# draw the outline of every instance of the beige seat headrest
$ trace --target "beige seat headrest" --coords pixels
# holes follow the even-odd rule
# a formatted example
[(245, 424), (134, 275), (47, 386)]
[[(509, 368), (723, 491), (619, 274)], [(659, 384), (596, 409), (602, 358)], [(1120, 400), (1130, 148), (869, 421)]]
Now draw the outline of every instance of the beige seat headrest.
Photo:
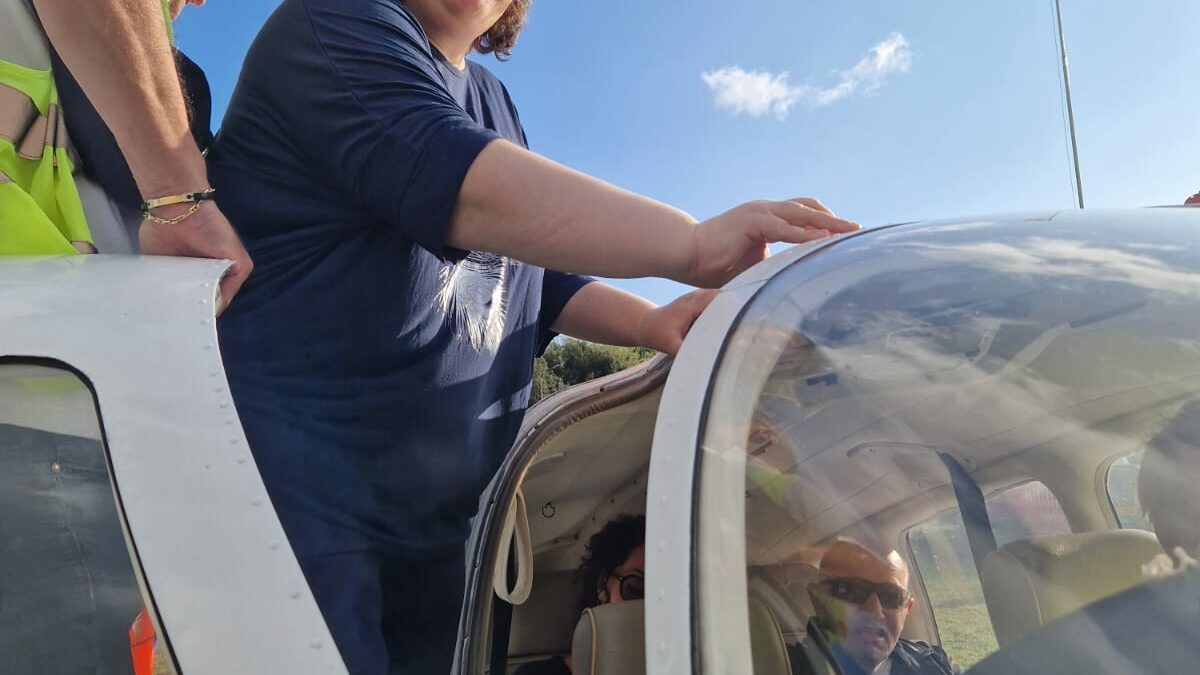
[(1076, 611), (1086, 605), (1144, 582), (1141, 566), (1162, 550), (1153, 534), (1140, 530), (1116, 530), (1044, 537), (1013, 542), (989, 554), (981, 567), (981, 584), (999, 645), (1005, 646), (1023, 635), (1057, 618)]
[(766, 605), (781, 627), (785, 642), (795, 642), (805, 635), (808, 621), (815, 613), (809, 591), (810, 584), (819, 580), (819, 568), (805, 563), (782, 565), (771, 565), (751, 569), (748, 576), (748, 593), (752, 599), (758, 599)]
[(792, 670), (781, 626), (771, 609), (761, 600), (751, 597), (749, 601), (749, 620), (753, 669), (754, 675), (791, 675)]
[(637, 600), (614, 603), (586, 609), (577, 623), (572, 644), (573, 675), (644, 675), (646, 671), (644, 619), (644, 601)]
[(524, 604), (514, 606), (510, 632), (509, 657), (541, 657), (570, 653), (574, 628), (579, 615), (575, 600), (577, 596), (574, 571), (569, 571), (539, 572), (533, 585), (531, 595)]
[[(572, 645), (573, 675), (643, 675), (646, 671), (644, 635), (644, 601), (628, 601), (586, 609), (577, 624)], [(759, 675), (791, 675), (790, 662), (780, 625), (769, 608), (759, 600), (751, 598), (749, 602), (749, 620), (754, 674)]]

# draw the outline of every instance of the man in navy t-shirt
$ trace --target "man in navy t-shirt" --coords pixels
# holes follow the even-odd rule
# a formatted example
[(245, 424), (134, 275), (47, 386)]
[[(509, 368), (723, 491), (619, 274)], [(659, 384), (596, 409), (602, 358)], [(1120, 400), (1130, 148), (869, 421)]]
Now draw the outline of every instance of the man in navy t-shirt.
[(617, 276), (662, 275), (711, 288), (764, 256), (769, 241), (805, 241), (855, 227), (832, 216), (814, 200), (754, 203), (702, 224), (673, 208), (619, 190), (530, 154), (515, 108), (500, 80), (465, 56), (472, 50), (505, 52), (515, 39), (529, 0), (284, 0), (250, 50), (210, 161), (212, 179), (221, 203), (256, 261), (255, 272), (221, 322), (221, 344), (239, 413), (272, 500), (341, 652), (354, 675), (448, 671), (462, 594), (463, 546), (482, 489), (513, 442), (529, 397), (533, 358), (556, 332), (612, 344), (641, 344), (673, 353), (712, 293), (694, 293), (662, 308), (596, 281), (543, 267)]

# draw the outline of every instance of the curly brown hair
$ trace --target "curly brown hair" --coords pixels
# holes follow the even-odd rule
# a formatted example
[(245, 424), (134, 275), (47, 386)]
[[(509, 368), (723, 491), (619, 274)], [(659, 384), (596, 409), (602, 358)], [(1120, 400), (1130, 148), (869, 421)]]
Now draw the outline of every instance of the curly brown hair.
[(609, 522), (589, 539), (585, 553), (576, 572), (576, 581), (580, 594), (578, 602), (580, 611), (602, 604), (599, 593), (613, 572), (623, 564), (638, 547), (645, 543), (645, 515), (624, 514)]
[(474, 50), (482, 54), (494, 53), (498, 59), (505, 60), (510, 56), (512, 48), (516, 45), (518, 37), (525, 25), (527, 12), (533, 0), (514, 0), (505, 12), (489, 30), (478, 38), (472, 46)]

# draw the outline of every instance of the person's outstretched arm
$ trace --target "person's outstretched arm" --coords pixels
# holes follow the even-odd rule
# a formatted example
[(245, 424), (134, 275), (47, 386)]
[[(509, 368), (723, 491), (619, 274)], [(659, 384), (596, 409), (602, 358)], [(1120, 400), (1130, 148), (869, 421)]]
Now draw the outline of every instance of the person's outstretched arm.
[(579, 289), (562, 309), (552, 327), (554, 332), (601, 344), (648, 347), (673, 356), (677, 353), (692, 324), (717, 294), (716, 290), (701, 289), (686, 294), (666, 305), (659, 307), (641, 297), (599, 281), (593, 281)]
[(560, 165), (504, 140), (490, 142), (472, 162), (458, 195), (451, 219), (447, 242), (460, 249), (492, 251), (546, 267), (576, 273), (615, 277), (661, 276), (704, 288), (716, 288), (767, 255), (767, 244), (778, 242), (801, 243), (857, 229), (857, 224), (837, 218), (815, 199), (750, 202), (702, 223), (676, 208), (623, 190)]
[[(488, 251), (560, 272), (611, 277), (659, 276), (702, 287), (717, 287), (766, 256), (769, 242), (801, 243), (858, 227), (835, 217), (813, 199), (751, 202), (703, 223), (677, 209), (592, 178), (533, 153), (477, 124), (450, 95), (421, 27), (403, 5), (389, 0), (361, 0), (362, 12), (346, 12), (336, 0), (310, 0), (302, 17), (285, 3), (273, 26), (278, 42), (248, 57), (247, 69), (256, 58), (265, 71), (327, 74), (328, 87), (296, 87), (287, 78), (261, 73), (243, 75), (242, 86), (251, 87), (265, 109), (291, 127), (288, 137), (330, 184), (364, 212), (365, 220), (394, 228), (433, 254), (449, 258), (458, 250)], [(283, 29), (292, 21), (304, 23), (300, 34), (315, 36), (312, 57), (286, 42), (294, 34)]]
[[(33, 0), (47, 35), (117, 140), (144, 199), (201, 191), (209, 187), (205, 163), (191, 136), (185, 103), (159, 0)], [(251, 271), (251, 260), (228, 221), (213, 202), (206, 202), (195, 215), (173, 226), (143, 222), (139, 235), (142, 253), (230, 259), (235, 265), (220, 285), (224, 301), (230, 301)], [(162, 218), (172, 218), (186, 210), (187, 204), (163, 207), (154, 212)]]

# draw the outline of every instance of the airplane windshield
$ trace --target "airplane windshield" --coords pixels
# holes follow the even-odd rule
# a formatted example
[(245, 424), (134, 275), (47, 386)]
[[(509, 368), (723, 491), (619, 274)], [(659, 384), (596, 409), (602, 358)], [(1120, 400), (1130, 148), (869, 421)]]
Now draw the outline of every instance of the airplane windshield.
[[(941, 224), (879, 231), (841, 243), (790, 267), (764, 285), (730, 336), (713, 387), (702, 441), (699, 510), (698, 635), (712, 639), (749, 626), (753, 672), (872, 672), (886, 665), (929, 673), (1026, 667), (1045, 673), (1050, 634), (1060, 650), (1119, 616), (1171, 616), (1171, 608), (1149, 609), (1160, 583), (1188, 583), (1186, 571), (1200, 548), (1200, 393), (1200, 251), (1169, 226), (1139, 234), (1135, 242), (1117, 226), (1084, 232), (1043, 219), (1012, 223)], [(1173, 626), (1155, 642), (1162, 663), (1195, 655), (1195, 634), (1184, 640)], [(1075, 646), (1128, 663), (1122, 641), (1089, 639)], [(733, 664), (746, 655), (713, 648), (708, 658)], [(1116, 465), (1116, 481), (1102, 479)]]

